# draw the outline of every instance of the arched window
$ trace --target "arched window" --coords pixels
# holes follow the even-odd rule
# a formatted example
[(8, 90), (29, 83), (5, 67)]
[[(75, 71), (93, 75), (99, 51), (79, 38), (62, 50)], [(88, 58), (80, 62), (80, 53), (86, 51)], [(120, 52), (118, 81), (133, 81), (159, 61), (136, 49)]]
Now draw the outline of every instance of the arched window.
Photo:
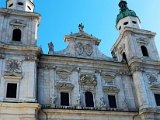
[(91, 92), (86, 92), (85, 95), (85, 99), (86, 107), (94, 107), (94, 105), (93, 96)]
[(145, 46), (141, 46), (141, 49), (143, 56), (147, 56), (148, 58), (149, 55), (146, 47)]
[(19, 29), (14, 29), (13, 32), (12, 40), (15, 41), (21, 41), (21, 30)]
[(122, 54), (122, 60), (123, 62), (127, 62), (127, 58), (125, 52)]

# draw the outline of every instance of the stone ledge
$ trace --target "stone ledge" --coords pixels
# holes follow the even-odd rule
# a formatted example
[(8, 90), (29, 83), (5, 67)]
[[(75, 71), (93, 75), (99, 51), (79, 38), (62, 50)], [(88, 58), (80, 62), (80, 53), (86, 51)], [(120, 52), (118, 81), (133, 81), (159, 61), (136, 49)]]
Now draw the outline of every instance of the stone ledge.
[(18, 115), (16, 114), (23, 115), (35, 115), (38, 110), (40, 109), (40, 105), (37, 103), (4, 103), (0, 102), (0, 115), (8, 114), (15, 115), (13, 114)]
[(48, 119), (56, 119), (65, 120), (63, 119), (72, 120), (104, 120), (108, 119), (121, 120), (129, 120), (131, 119), (139, 113), (137, 112), (123, 112), (107, 111), (101, 111), (85, 110), (70, 110), (54, 109), (41, 109), (43, 110), (38, 113), (40, 113), (39, 116), (41, 118), (46, 118), (46, 115)]

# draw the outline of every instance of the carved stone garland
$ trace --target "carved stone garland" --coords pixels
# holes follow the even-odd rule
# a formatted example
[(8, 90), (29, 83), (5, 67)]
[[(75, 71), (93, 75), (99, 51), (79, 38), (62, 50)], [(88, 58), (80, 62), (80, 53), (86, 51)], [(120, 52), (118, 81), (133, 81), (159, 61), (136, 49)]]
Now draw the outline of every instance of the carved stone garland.
[(97, 84), (97, 80), (95, 79), (97, 79), (95, 75), (83, 74), (81, 74), (80, 77), (79, 82), (81, 86), (96, 86)]

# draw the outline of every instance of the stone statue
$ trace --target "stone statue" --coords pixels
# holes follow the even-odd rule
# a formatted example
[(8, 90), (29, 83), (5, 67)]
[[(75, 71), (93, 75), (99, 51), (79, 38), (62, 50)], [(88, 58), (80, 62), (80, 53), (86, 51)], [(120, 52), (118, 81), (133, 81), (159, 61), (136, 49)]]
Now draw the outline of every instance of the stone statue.
[(83, 23), (79, 24), (78, 28), (79, 26), (79, 32), (84, 32), (83, 29), (84, 29), (84, 25), (82, 24)]
[(53, 54), (54, 52), (54, 46), (52, 42), (48, 43), (48, 45), (49, 50), (48, 54)]
[(54, 51), (54, 46), (52, 42), (48, 43), (49, 52), (50, 51)]

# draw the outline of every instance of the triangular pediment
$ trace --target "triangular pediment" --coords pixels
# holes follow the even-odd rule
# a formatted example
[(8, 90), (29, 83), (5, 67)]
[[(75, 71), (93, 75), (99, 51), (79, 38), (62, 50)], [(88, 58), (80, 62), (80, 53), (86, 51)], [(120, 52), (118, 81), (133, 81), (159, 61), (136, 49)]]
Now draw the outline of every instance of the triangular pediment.
[(98, 46), (101, 40), (97, 38), (92, 35), (90, 35), (84, 32), (80, 32), (78, 33), (73, 34), (71, 33), (70, 35), (66, 35), (64, 40), (66, 41), (64, 42), (67, 42), (71, 40), (71, 39), (82, 40), (88, 40), (95, 41)]
[(8, 72), (4, 74), (4, 78), (7, 80), (21, 80), (22, 79), (22, 75), (19, 73), (11, 72), (13, 73), (10, 72)]

